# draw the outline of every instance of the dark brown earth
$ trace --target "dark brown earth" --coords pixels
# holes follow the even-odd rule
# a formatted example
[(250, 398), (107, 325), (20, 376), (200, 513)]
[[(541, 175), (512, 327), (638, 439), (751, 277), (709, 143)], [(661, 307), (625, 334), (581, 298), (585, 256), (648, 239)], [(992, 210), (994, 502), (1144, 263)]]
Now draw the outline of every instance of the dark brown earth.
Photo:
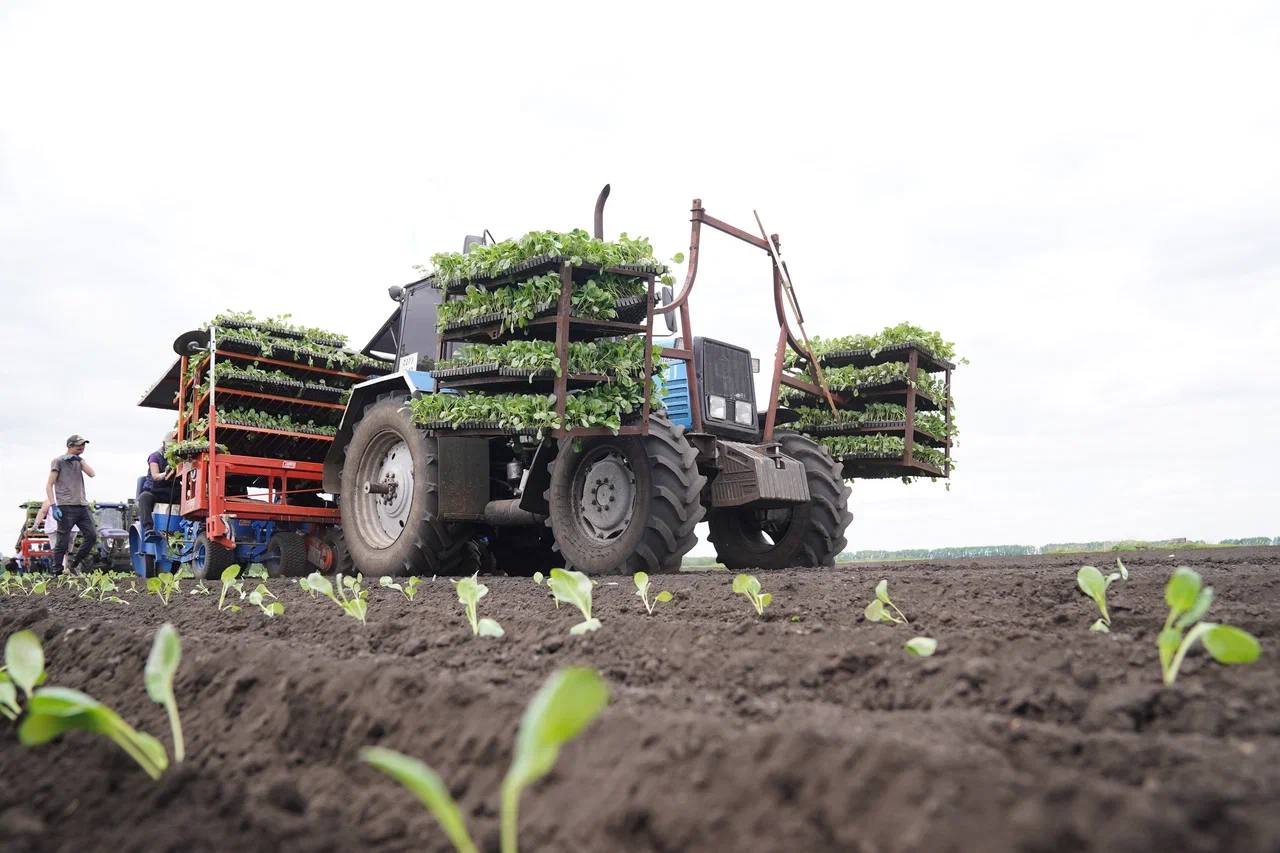
[[(1131, 580), (1112, 589), (1114, 634), (1090, 634), (1094, 606), (1075, 589), (1075, 569), (1100, 555), (885, 564), (759, 574), (775, 603), (760, 620), (721, 573), (655, 578), (676, 600), (647, 617), (626, 578), (603, 578), (595, 600), (604, 628), (590, 637), (569, 637), (576, 616), (527, 579), (493, 578), (480, 610), (506, 627), (504, 640), (472, 639), (448, 581), (427, 582), (413, 604), (375, 587), (366, 627), (295, 588), (281, 591), (289, 610), (275, 621), (252, 612), (219, 615), (211, 598), (184, 595), (169, 607), (131, 595), (131, 606), (93, 604), (60, 590), (44, 598), (0, 598), (0, 636), (31, 627), (44, 641), (51, 683), (82, 689), (116, 708), (127, 720), (169, 742), (164, 713), (143, 691), (142, 669), (156, 626), (171, 620), (183, 636), (184, 658), (175, 688), (187, 732), (188, 761), (154, 784), (113, 745), (79, 732), (37, 749), (22, 748), (7, 722), (0, 743), (0, 845), (4, 850), (448, 850), (437, 824), (409, 793), (356, 760), (359, 748), (380, 743), (425, 759), (449, 781), (483, 849), (497, 850), (498, 791), (522, 707), (550, 672), (572, 663), (595, 666), (612, 687), (612, 704), (522, 801), (521, 828), (524, 850), (911, 851), (1087, 850), (1274, 851), (1280, 848), (1280, 548), (1128, 554)], [(1209, 617), (1246, 628), (1262, 640), (1263, 658), (1249, 667), (1224, 667), (1196, 653), (1172, 690), (1161, 687), (1154, 640), (1163, 619), (1162, 589), (1172, 566), (1185, 563), (1199, 570), (1219, 593)], [(867, 624), (861, 614), (880, 576), (914, 624), (906, 628)], [(907, 657), (901, 643), (918, 633), (938, 638), (940, 651), (930, 660)]]

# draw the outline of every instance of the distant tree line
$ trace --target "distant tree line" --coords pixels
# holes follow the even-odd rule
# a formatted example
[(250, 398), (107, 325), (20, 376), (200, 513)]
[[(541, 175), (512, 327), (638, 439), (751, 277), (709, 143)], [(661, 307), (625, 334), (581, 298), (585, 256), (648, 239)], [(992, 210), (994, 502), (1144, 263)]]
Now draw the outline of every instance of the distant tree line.
[(1160, 540), (1112, 540), (1085, 542), (1052, 543), (1041, 546), (1017, 545), (991, 545), (950, 547), (929, 549), (863, 550), (842, 553), (837, 559), (841, 562), (876, 561), (885, 560), (916, 560), (957, 559), (998, 556), (1027, 556), (1041, 554), (1111, 551), (1133, 551), (1151, 549), (1189, 549), (1234, 546), (1280, 546), (1280, 537), (1247, 537), (1243, 538), (1224, 539), (1217, 544), (1183, 538)]

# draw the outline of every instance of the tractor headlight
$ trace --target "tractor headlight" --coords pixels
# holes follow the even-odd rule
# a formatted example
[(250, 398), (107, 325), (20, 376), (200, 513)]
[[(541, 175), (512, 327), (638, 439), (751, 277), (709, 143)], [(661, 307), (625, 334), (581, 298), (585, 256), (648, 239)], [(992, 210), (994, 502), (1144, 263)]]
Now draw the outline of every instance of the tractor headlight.
[(734, 409), (734, 419), (736, 423), (745, 426), (753, 426), (755, 421), (755, 414), (753, 405), (748, 401), (742, 401), (740, 400), (735, 402)]
[(725, 397), (714, 395), (709, 395), (708, 399), (709, 403), (708, 410), (708, 416), (713, 419), (722, 420), (727, 420), (727, 402)]

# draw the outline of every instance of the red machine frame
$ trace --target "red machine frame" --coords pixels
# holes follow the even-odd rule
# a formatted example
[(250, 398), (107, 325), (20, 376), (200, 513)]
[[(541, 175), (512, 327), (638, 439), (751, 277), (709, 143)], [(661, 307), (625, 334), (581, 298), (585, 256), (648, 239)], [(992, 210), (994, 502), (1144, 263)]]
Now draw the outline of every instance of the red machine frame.
[[(180, 490), (179, 511), (184, 518), (206, 518), (206, 532), (210, 540), (231, 548), (236, 545), (229, 519), (284, 521), (335, 525), (339, 523), (339, 509), (305, 506), (288, 503), (291, 496), (322, 492), (323, 463), (270, 458), (218, 452), (218, 430), (253, 432), (331, 443), (334, 437), (218, 422), (217, 387), (214, 371), (218, 357), (299, 369), (327, 376), (364, 381), (363, 375), (220, 349), (217, 345), (216, 330), (211, 328), (207, 361), (195, 369), (188, 382), (189, 355), (180, 357), (178, 440), (185, 440), (192, 424), (207, 403), (209, 450), (181, 464), (179, 471)], [(226, 396), (343, 411), (342, 404), (307, 400), (252, 391), (223, 389)], [(228, 477), (247, 476), (265, 479), (265, 494), (254, 498), (228, 494)], [(206, 372), (211, 378), (208, 392), (194, 394)], [(185, 401), (189, 391), (193, 393), (193, 404), (188, 417)]]

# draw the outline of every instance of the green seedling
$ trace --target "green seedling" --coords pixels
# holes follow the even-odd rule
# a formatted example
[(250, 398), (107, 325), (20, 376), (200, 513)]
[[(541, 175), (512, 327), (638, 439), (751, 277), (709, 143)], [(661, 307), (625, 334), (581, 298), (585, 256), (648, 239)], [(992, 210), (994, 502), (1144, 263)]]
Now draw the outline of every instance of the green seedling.
[(649, 584), (649, 577), (646, 572), (640, 571), (633, 574), (633, 580), (637, 588), (636, 595), (641, 598), (647, 611), (651, 615), (656, 604), (669, 602), (674, 598), (671, 592), (665, 590), (658, 592), (651, 603), (648, 596)]
[(31, 630), (22, 630), (11, 635), (6, 642), (4, 674), (11, 688), (20, 688), (29, 699), (35, 687), (42, 683), (45, 678), (43, 650), (40, 641)]
[[(228, 589), (234, 589), (244, 598), (243, 587), (243, 581), (239, 579), (241, 569), (240, 565), (232, 565), (223, 570), (221, 574), (221, 590), (218, 605), (218, 611), (224, 610), (224, 605)], [(225, 605), (225, 609), (236, 612), (240, 609), (237, 604)]]
[(478, 582), (478, 572), (472, 576), (453, 581), (460, 602), (464, 605), (467, 618), (474, 635), (489, 637), (500, 637), (504, 636), (504, 631), (497, 621), (489, 618), (478, 618), (478, 604), (481, 598), (488, 594), (488, 587)]
[(21, 712), (17, 691), (14, 685), (9, 679), (4, 669), (0, 667), (0, 715), (11, 721), (15, 721)]
[(904, 645), (904, 649), (910, 654), (917, 657), (928, 657), (935, 653), (938, 644), (936, 640), (928, 637), (918, 636), (910, 640)]
[(77, 729), (106, 736), (127, 753), (153, 780), (158, 779), (168, 765), (168, 759), (162, 744), (152, 736), (134, 729), (108, 707), (82, 692), (69, 688), (55, 686), (42, 688), (36, 691), (28, 704), (27, 713), (18, 731), (20, 742), (28, 746), (44, 744), (67, 731)]
[[(881, 579), (875, 588), (875, 598), (864, 610), (864, 616), (870, 622), (882, 622), (890, 624), (902, 624), (910, 622), (906, 616), (891, 600), (887, 591), (887, 579)], [(888, 608), (892, 608), (896, 615), (890, 612)]]
[(323, 595), (341, 607), (346, 613), (364, 624), (366, 620), (368, 591), (362, 587), (363, 576), (359, 574), (353, 577), (336, 574), (336, 596), (335, 585), (317, 571), (306, 577), (308, 590)]
[(148, 594), (156, 595), (167, 608), (170, 598), (179, 585), (174, 575), (168, 572), (162, 572), (147, 580), (146, 585)]
[(537, 571), (533, 574), (532, 579), (534, 583), (539, 585), (543, 585), (545, 578), (542, 572)]
[(48, 595), (47, 589), (49, 581), (49, 577), (43, 577), (38, 580), (33, 580), (33, 581), (29, 595)]
[(195, 595), (197, 594), (210, 595), (212, 591), (204, 585), (203, 579), (200, 579), (194, 588), (189, 591), (189, 594)]
[(403, 594), (407, 600), (412, 601), (416, 595), (417, 589), (421, 582), (421, 578), (417, 576), (411, 576), (403, 585), (395, 582), (390, 576), (384, 576), (379, 579), (379, 585), (384, 588), (394, 590)]
[(144, 679), (147, 692), (153, 701), (164, 706), (170, 725), (175, 762), (180, 763), (184, 760), (184, 738), (173, 689), (173, 679), (181, 659), (181, 642), (178, 634), (171, 624), (165, 622), (157, 632), (144, 671)]
[(1117, 570), (1104, 577), (1096, 567), (1088, 565), (1081, 567), (1077, 574), (1077, 586), (1096, 603), (1102, 616), (1091, 625), (1090, 631), (1107, 633), (1110, 629), (1111, 621), (1106, 601), (1106, 594), (1111, 584), (1118, 580), (1128, 580), (1128, 570), (1117, 557)]
[(263, 564), (259, 563), (253, 563), (245, 573), (245, 578), (252, 578), (266, 581), (269, 577), (269, 573)]
[(271, 617), (282, 615), (286, 606), (280, 601), (273, 601), (268, 604), (264, 602), (267, 597), (276, 598), (264, 584), (260, 583), (248, 596), (250, 603), (258, 607), (266, 616)]
[(1164, 684), (1169, 687), (1174, 684), (1186, 654), (1198, 639), (1214, 659), (1223, 664), (1245, 664), (1254, 662), (1260, 656), (1261, 650), (1258, 640), (1250, 634), (1233, 626), (1199, 621), (1211, 606), (1214, 598), (1213, 588), (1203, 585), (1199, 574), (1185, 566), (1175, 569), (1166, 587), (1165, 598), (1170, 610), (1163, 629), (1157, 639)]
[(593, 584), (588, 576), (580, 572), (557, 568), (552, 569), (547, 584), (557, 602), (563, 601), (577, 607), (585, 620), (570, 629), (571, 635), (581, 635), (601, 628), (601, 621), (591, 616)]
[(762, 616), (766, 607), (772, 602), (772, 595), (768, 593), (761, 593), (761, 586), (758, 578), (752, 575), (738, 574), (734, 579), (732, 585), (733, 592), (744, 595), (752, 604), (758, 615)]
[[(575, 738), (599, 715), (609, 700), (608, 688), (599, 674), (588, 668), (575, 667), (555, 672), (533, 698), (522, 717), (511, 766), (502, 783), (501, 802), (501, 853), (518, 853), (519, 801), (523, 790), (552, 771), (562, 746)], [(478, 849), (467, 829), (463, 815), (441, 778), (424, 763), (389, 749), (375, 747), (362, 750), (360, 758), (399, 782), (415, 794), (434, 815), (458, 853), (475, 853)]]

